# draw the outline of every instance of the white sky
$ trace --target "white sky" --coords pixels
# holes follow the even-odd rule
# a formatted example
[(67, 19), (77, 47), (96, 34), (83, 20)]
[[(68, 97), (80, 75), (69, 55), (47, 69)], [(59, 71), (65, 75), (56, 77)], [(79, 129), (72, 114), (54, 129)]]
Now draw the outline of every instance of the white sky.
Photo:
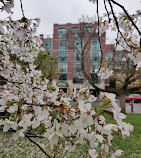
[[(26, 18), (34, 18), (39, 17), (41, 20), (40, 26), (38, 30), (38, 33), (49, 34), (50, 36), (53, 32), (53, 24), (56, 23), (62, 24), (69, 23), (76, 23), (80, 22), (78, 20), (82, 15), (86, 15), (93, 16), (96, 14), (96, 10), (95, 5), (87, 0), (22, 0), (23, 2), (23, 6)], [(115, 1), (119, 2), (125, 6), (130, 13), (136, 12), (134, 11), (137, 10), (141, 9), (141, 5), (140, 0), (117, 0)], [(22, 17), (21, 11), (20, 8), (20, 0), (15, 0), (14, 14), (13, 17), (14, 19), (18, 19)], [(104, 9), (101, 3), (100, 7), (100, 11), (102, 14)], [(5, 13), (0, 13), (0, 17), (4, 18), (8, 16), (3, 14)], [(116, 8), (115, 6), (115, 11), (120, 11)], [(102, 1), (104, 0), (100, 0), (98, 1)]]

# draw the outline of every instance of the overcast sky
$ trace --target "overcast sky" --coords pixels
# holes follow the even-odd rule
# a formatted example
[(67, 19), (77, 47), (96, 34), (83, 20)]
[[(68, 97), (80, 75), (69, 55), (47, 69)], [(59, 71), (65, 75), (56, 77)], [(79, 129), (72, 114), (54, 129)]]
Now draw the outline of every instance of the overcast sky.
[[(38, 33), (49, 34), (50, 36), (53, 32), (53, 24), (56, 23), (62, 24), (69, 23), (78, 23), (78, 19), (83, 15), (85, 15), (94, 16), (96, 12), (95, 5), (87, 0), (23, 0), (23, 6), (25, 14), (26, 17), (30, 18), (34, 18), (39, 17), (41, 20), (40, 26), (38, 30)], [(136, 9), (137, 10), (141, 9), (141, 5), (140, 0), (117, 0), (117, 2), (121, 2), (127, 9), (129, 11), (133, 13)], [(13, 18), (15, 19), (19, 19), (22, 16), (20, 8), (20, 0), (15, 0), (14, 14)], [(101, 3), (100, 8), (101, 13), (103, 13), (103, 7)], [(5, 17), (7, 16), (2, 13), (1, 17)], [(115, 10), (117, 10), (117, 9), (115, 6)]]

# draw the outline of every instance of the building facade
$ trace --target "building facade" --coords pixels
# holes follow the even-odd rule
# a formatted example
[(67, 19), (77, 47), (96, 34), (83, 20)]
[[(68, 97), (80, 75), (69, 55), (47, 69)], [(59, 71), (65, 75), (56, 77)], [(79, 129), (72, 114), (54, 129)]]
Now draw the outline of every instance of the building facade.
[[(54, 77), (54, 79), (59, 87), (63, 89), (66, 93), (68, 89), (72, 91), (75, 87), (77, 91), (78, 90), (82, 87), (89, 87), (90, 91), (96, 96), (100, 95), (99, 94), (98, 92), (91, 87), (84, 76), (82, 72), (81, 65), (81, 54), (84, 49), (85, 59), (85, 71), (89, 74), (90, 74), (92, 79), (94, 79), (95, 84), (102, 88), (105, 88), (105, 85), (109, 83), (108, 79), (106, 82), (96, 75), (95, 70), (100, 68), (101, 59), (107, 63), (108, 70), (109, 69), (114, 69), (116, 73), (117, 72), (118, 72), (126, 66), (122, 60), (124, 53), (123, 51), (118, 51), (114, 52), (114, 45), (110, 44), (106, 44), (106, 32), (104, 32), (101, 36), (101, 45), (102, 49), (100, 49), (100, 45), (97, 32), (97, 24), (85, 23), (73, 24), (70, 23), (66, 24), (54, 24), (53, 38), (44, 38), (43, 34), (40, 35), (40, 37), (43, 42), (43, 47), (44, 47), (46, 51), (48, 51), (52, 58), (54, 58), (58, 57), (57, 68), (58, 66), (58, 72)], [(85, 49), (83, 48), (86, 47)], [(100, 51), (102, 50), (103, 52)]]

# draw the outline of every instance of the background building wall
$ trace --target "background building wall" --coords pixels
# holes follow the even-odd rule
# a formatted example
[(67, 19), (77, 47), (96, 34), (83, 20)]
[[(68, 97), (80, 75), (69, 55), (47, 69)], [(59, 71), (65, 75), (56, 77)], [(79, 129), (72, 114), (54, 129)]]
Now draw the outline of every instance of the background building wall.
[[(69, 88), (72, 92), (74, 88), (79, 89), (81, 88), (79, 87), (88, 87), (88, 83), (85, 77), (83, 77), (83, 82), (81, 83), (74, 83), (75, 79), (75, 76), (78, 76), (79, 80), (77, 81), (81, 81), (81, 71), (79, 74), (77, 71), (81, 62), (78, 55), (77, 56), (77, 61), (75, 51), (73, 48), (75, 41), (79, 48), (79, 43), (77, 43), (77, 33), (75, 32), (77, 28), (81, 30), (81, 25), (83, 25), (87, 27), (91, 27), (92, 26), (94, 31), (94, 35), (93, 39), (98, 41), (98, 36), (96, 32), (97, 22), (93, 25), (89, 23), (85, 23), (75, 24), (67, 23), (69, 24), (64, 24), (58, 25), (60, 24), (54, 24), (53, 38), (51, 39), (52, 38), (45, 39), (43, 35), (40, 35), (40, 39), (41, 38), (43, 42), (48, 41), (52, 41), (52, 50), (50, 50), (54, 59), (58, 56), (58, 64), (57, 62), (58, 69), (58, 73), (54, 76), (54, 80), (57, 82), (61, 83), (62, 82), (67, 83), (66, 85), (68, 86), (59, 88)], [(125, 65), (125, 64), (122, 60), (123, 57), (125, 53), (124, 51), (115, 51), (114, 49), (114, 45), (110, 44), (106, 45), (106, 32), (104, 32), (101, 36), (101, 44), (103, 57), (103, 61), (107, 62), (107, 68), (109, 63), (109, 69), (114, 69), (115, 71), (115, 76), (122, 69), (124, 69)], [(97, 45), (91, 46), (90, 45), (90, 49), (87, 52), (85, 60), (85, 68), (86, 72), (90, 73), (91, 71), (91, 63), (93, 64), (96, 69), (97, 65), (100, 61), (97, 61), (98, 57), (96, 54), (100, 49), (97, 42)], [(105, 81), (101, 79), (98, 79), (98, 84), (101, 88), (105, 88), (105, 82), (107, 86), (109, 84), (109, 80)], [(84, 42), (86, 42), (87, 41), (89, 37), (89, 33), (85, 36)], [(94, 89), (90, 85), (89, 89)], [(65, 47), (61, 46), (63, 42)], [(72, 33), (72, 29), (74, 32), (76, 33)], [(112, 57), (112, 61), (111, 63), (111, 59)]]

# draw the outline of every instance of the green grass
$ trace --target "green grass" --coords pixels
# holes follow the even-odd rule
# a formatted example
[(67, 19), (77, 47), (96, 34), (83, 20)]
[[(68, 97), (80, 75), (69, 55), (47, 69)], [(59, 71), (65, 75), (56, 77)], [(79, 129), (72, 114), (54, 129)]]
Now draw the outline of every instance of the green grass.
[(131, 123), (134, 127), (134, 131), (132, 132), (130, 137), (126, 137), (124, 140), (122, 137), (115, 136), (113, 143), (114, 146), (118, 148), (123, 150), (124, 151), (121, 157), (122, 158), (141, 158), (141, 114), (127, 114), (127, 119), (126, 117), (125, 121)]
[[(40, 152), (40, 150), (26, 139), (25, 138), (21, 138), (18, 140), (16, 142), (10, 139), (12, 135), (10, 134), (12, 133), (6, 133), (0, 132), (0, 158), (45, 158), (44, 154)], [(115, 148), (120, 149), (124, 151), (122, 154), (121, 158), (141, 158), (141, 114), (127, 114), (127, 118), (124, 121), (131, 123), (134, 127), (134, 131), (132, 132), (130, 137), (126, 137), (124, 140), (121, 136), (118, 136), (116, 135), (112, 143)], [(85, 151), (88, 147), (88, 145), (87, 144), (82, 147), (80, 146), (79, 145), (75, 151), (69, 154), (68, 153), (68, 158), (85, 158), (87, 157)], [(49, 147), (47, 141), (41, 139), (36, 140), (39, 142), (48, 153), (50, 153)], [(110, 117), (107, 118), (110, 120)]]

